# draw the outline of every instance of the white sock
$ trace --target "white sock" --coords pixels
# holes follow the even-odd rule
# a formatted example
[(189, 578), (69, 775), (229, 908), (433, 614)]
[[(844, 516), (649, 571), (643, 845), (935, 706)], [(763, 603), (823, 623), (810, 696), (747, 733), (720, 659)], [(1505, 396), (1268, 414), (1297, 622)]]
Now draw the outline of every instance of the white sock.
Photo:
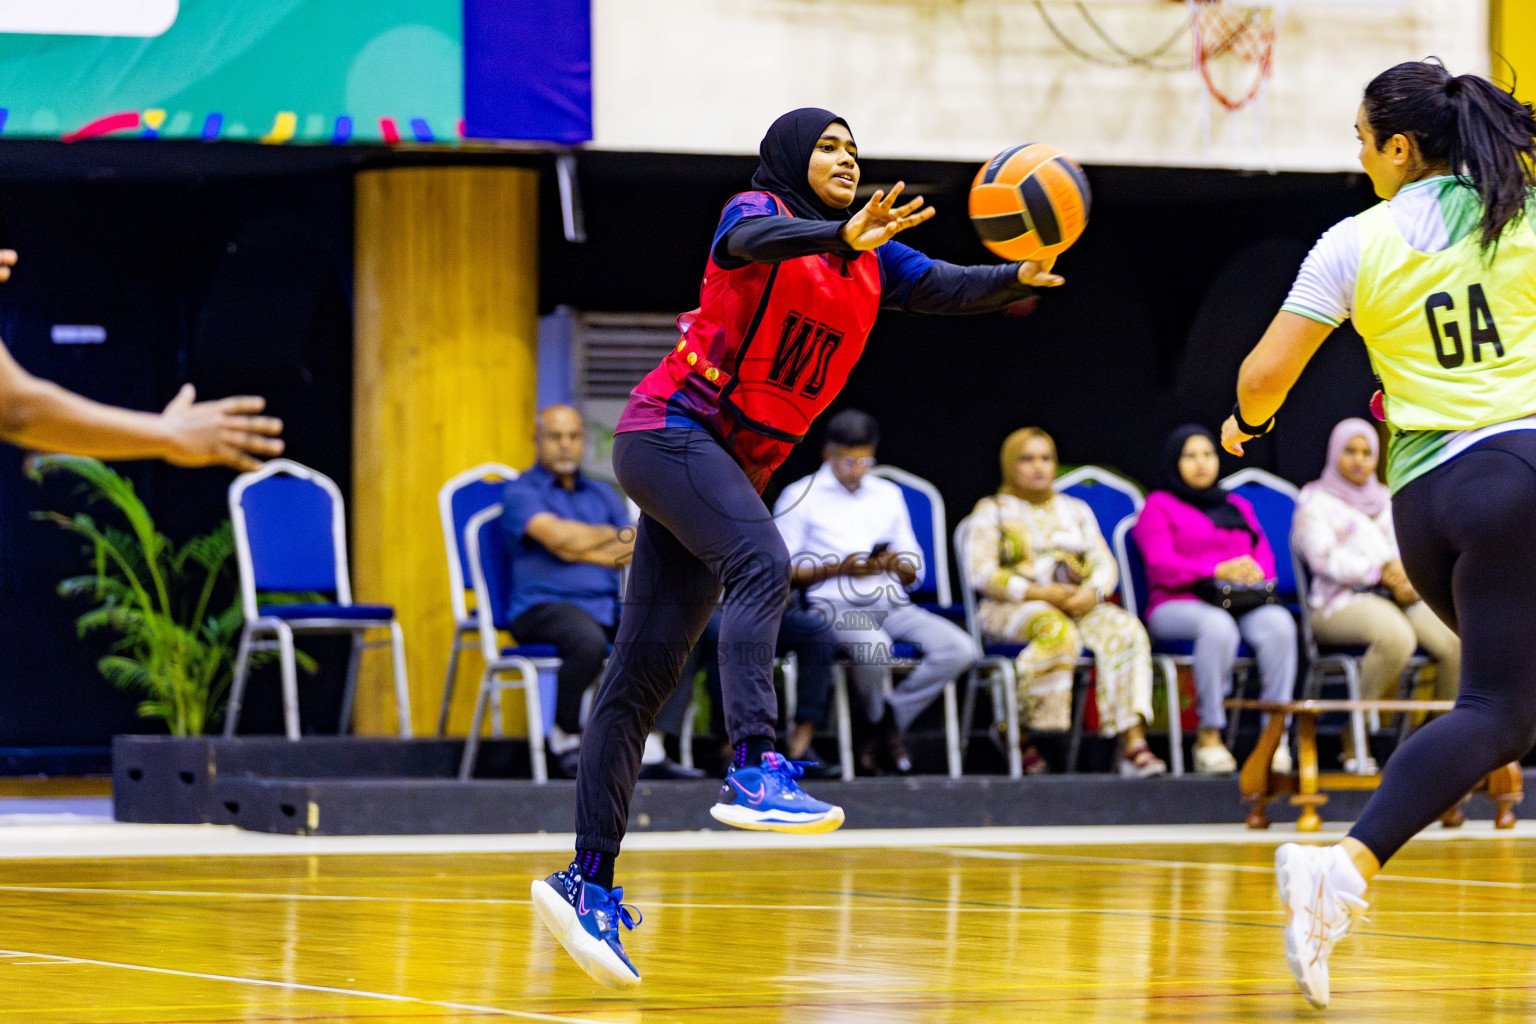
[(1330, 880), (1336, 891), (1344, 892), (1357, 897), (1363, 897), (1368, 884), (1342, 845), (1335, 845), (1329, 848), (1329, 857), (1327, 868)]
[(659, 764), (666, 760), (666, 754), (662, 734), (653, 730), (647, 735), (641, 761), (643, 765)]

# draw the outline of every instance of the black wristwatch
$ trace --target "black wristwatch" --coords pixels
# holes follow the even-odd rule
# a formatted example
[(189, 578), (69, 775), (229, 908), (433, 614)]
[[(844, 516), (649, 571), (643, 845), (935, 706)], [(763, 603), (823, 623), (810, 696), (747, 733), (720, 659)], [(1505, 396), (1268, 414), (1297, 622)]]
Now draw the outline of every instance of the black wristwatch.
[(1238, 428), (1243, 433), (1253, 437), (1263, 436), (1271, 431), (1275, 425), (1275, 419), (1273, 415), (1263, 426), (1254, 426), (1245, 421), (1241, 413), (1240, 402), (1236, 402), (1232, 414)]

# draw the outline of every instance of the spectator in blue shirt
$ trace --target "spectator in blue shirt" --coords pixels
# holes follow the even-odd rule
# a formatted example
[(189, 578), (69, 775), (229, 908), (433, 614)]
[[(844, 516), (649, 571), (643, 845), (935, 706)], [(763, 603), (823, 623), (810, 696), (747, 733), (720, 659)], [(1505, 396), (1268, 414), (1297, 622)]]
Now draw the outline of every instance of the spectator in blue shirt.
[[(585, 429), (580, 412), (567, 405), (545, 408), (535, 423), (536, 464), (505, 486), (501, 521), (508, 540), (512, 589), (506, 613), (510, 631), (518, 643), (554, 645), (562, 662), (557, 678), (555, 725), (546, 741), (560, 773), (574, 778), (580, 744), (582, 695), (602, 668), (619, 619), (620, 571), (632, 556), (634, 529), (623, 499), (612, 486), (581, 473)], [(654, 776), (689, 777), (704, 775), (666, 761), (659, 734), (654, 733), (645, 753)]]

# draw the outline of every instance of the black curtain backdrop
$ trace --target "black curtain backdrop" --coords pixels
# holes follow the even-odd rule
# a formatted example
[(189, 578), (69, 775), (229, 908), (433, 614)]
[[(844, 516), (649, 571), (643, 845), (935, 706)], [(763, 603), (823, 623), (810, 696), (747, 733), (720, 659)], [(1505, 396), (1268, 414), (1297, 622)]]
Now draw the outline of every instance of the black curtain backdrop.
[[(352, 187), (350, 173), (325, 171), (251, 179), (11, 181), (0, 203), (0, 244), (18, 250), (21, 261), (11, 281), (0, 287), (0, 334), (24, 368), (92, 398), (139, 409), (158, 409), (189, 379), (204, 397), (259, 392), (285, 421), (291, 453), (350, 488)], [(74, 478), (60, 474), (39, 488), (21, 475), (22, 452), (4, 447), (0, 457), (0, 772), (104, 770), (106, 745), (113, 733), (158, 731), (136, 713), (137, 698), (110, 689), (94, 668), (109, 641), (105, 634), (77, 638), (73, 620), (88, 604), (55, 596), (56, 581), (87, 570), (81, 540), (29, 517), (34, 510), (89, 511), (102, 522), (120, 523), (106, 505), (87, 507)], [(144, 462), (118, 464), (175, 543), (212, 528), (227, 517), (226, 488), (235, 473), (224, 469), (184, 470)], [(305, 682), (315, 727), (333, 729), (339, 705), (339, 670)], [(243, 724), (253, 731), (281, 731), (275, 685), (257, 686)], [(98, 324), (107, 330), (105, 344), (61, 345), (50, 339), (55, 324)]]
[[(578, 156), (588, 243), (564, 241), (551, 161), (542, 157), (398, 154), (361, 150), (111, 143), (67, 147), (0, 143), (0, 243), (22, 253), (16, 277), (0, 288), (0, 334), (25, 367), (98, 400), (156, 409), (189, 379), (207, 396), (257, 391), (286, 422), (289, 453), (350, 487), (352, 174), (360, 167), (415, 163), (505, 163), (541, 167), (540, 304), (591, 310), (679, 312), (693, 307), (720, 206), (749, 180), (755, 159), (597, 153)], [(1069, 284), (1043, 295), (1028, 315), (940, 318), (883, 313), (859, 368), (833, 408), (865, 408), (883, 425), (880, 458), (932, 480), (944, 494), (952, 523), (997, 486), (997, 447), (1011, 429), (1034, 423), (1056, 436), (1064, 463), (1105, 463), (1149, 485), (1165, 434), (1188, 419), (1216, 427), (1231, 407), (1236, 368), (1276, 310), (1309, 246), (1327, 227), (1373, 202), (1363, 176), (1089, 167), (1095, 203), (1087, 233), (1057, 264)], [(66, 480), (35, 488), (20, 473), (21, 452), (0, 448), (0, 773), (105, 769), (105, 746), (113, 733), (155, 731), (135, 714), (135, 699), (112, 691), (93, 668), (107, 641), (75, 638), (75, 606), (53, 595), (56, 581), (81, 569), (80, 543), (28, 513), (82, 507)], [(1300, 484), (1318, 474), (1332, 423), (1363, 412), (1373, 386), (1363, 349), (1347, 327), (1327, 342), (1291, 397), (1275, 435), (1253, 444), (1247, 461)], [(863, 168), (867, 185), (905, 180), (939, 209), (938, 217), (901, 238), (931, 256), (959, 263), (991, 262), (964, 215), (972, 164), (871, 162)], [(179, 541), (224, 519), (230, 471), (123, 465), (167, 534)], [(305, 691), (306, 730), (333, 731), (344, 651), (313, 648), (328, 667)], [(275, 679), (254, 687), (241, 732), (279, 732)], [(53, 324), (101, 324), (108, 330), (105, 346), (63, 346), (49, 340)], [(819, 463), (819, 437), (813, 436), (777, 474), (767, 497)]]

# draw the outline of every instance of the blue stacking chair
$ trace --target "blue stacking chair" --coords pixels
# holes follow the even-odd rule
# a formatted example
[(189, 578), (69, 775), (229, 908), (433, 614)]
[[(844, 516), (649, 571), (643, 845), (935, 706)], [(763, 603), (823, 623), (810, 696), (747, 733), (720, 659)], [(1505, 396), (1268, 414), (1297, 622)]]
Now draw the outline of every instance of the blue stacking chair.
[(467, 469), (450, 478), (438, 492), (439, 515), (447, 556), (450, 591), (450, 605), (454, 621), (454, 630), (436, 735), (444, 736), (461, 652), (478, 648), (478, 609), (469, 607), (465, 594), (472, 590), (462, 539), (467, 522), (477, 512), (500, 501), (505, 484), (519, 475), (515, 469), (502, 463), (488, 462)]
[[(331, 478), (291, 460), (277, 459), (234, 479), (228, 491), (245, 621), (239, 644), (224, 731), (226, 738), (235, 735), (253, 651), (279, 650), (285, 732), (290, 741), (299, 739), (299, 716), (294, 644), (295, 633), (352, 633), (353, 643), (341, 713), (341, 731), (347, 731), (351, 722), (360, 654), (369, 647), (392, 646), (400, 736), (411, 737), (410, 705), (402, 631), (391, 606), (354, 604), (351, 593), (345, 533), (345, 512), (341, 493)], [(259, 604), (258, 594), (319, 592), (335, 598), (327, 603)], [(389, 640), (367, 641), (367, 632), (387, 629)]]
[[(952, 603), (947, 547), (947, 526), (942, 495), (931, 482), (895, 467), (878, 464), (869, 471), (870, 475), (891, 481), (901, 489), (924, 562), (925, 577), (922, 588), (911, 595), (913, 602), (921, 607), (957, 621), (963, 612)], [(834, 705), (837, 722), (843, 778), (846, 782), (854, 777), (851, 719), (845, 665), (834, 665)], [(958, 779), (961, 771), (959, 718), (955, 683), (952, 679), (944, 688), (943, 697), (946, 734), (946, 756), (949, 777)], [(921, 655), (920, 647), (896, 642), (893, 646), (890, 668), (913, 668)]]
[(981, 634), (977, 613), (976, 591), (969, 577), (969, 550), (973, 516), (966, 516), (956, 526), (953, 541), (960, 582), (967, 629), (983, 654), (971, 672), (961, 713), (961, 732), (962, 754), (968, 745), (974, 724), (975, 692), (985, 678), (994, 709), (999, 709), (1005, 727), (1007, 760), (1010, 778), (1022, 778), (1022, 761), (1020, 747), (1020, 728), (1017, 699), (1017, 677), (1014, 661), (1023, 644), (987, 644)]
[[(1301, 695), (1309, 699), (1319, 696), (1322, 684), (1330, 673), (1343, 677), (1349, 699), (1361, 699), (1359, 663), (1364, 654), (1365, 647), (1319, 644), (1312, 629), (1307, 598), (1312, 575), (1297, 546), (1293, 544), (1290, 549), (1297, 586), (1297, 593), (1303, 652), (1307, 660)], [(1350, 715), (1357, 755), (1355, 772), (1366, 775), (1367, 734), (1366, 717), (1359, 711)], [(1425, 658), (1415, 655), (1405, 670), (1405, 679), (1411, 691), (1411, 679), (1427, 662)], [(1379, 728), (1379, 718), (1370, 723), (1370, 729)]]
[[(1193, 665), (1193, 642), (1185, 640), (1161, 640), (1151, 637), (1153, 664), (1163, 676), (1167, 687), (1170, 722), (1170, 751), (1172, 759), (1171, 770), (1174, 775), (1183, 774), (1182, 726), (1179, 706), (1177, 667)], [(1112, 544), (1120, 570), (1122, 600), (1127, 610), (1145, 620), (1142, 611), (1146, 607), (1148, 588), (1144, 559), (1131, 533), (1140, 513), (1122, 521), (1113, 534)], [(1242, 641), (1233, 668), (1239, 686), (1251, 675), (1254, 669), (1253, 650)], [(1229, 717), (1228, 747), (1235, 736), (1235, 714)]]
[[(1343, 678), (1348, 699), (1359, 700), (1361, 695), (1358, 663), (1364, 649), (1318, 644), (1312, 632), (1307, 606), (1307, 593), (1310, 577), (1292, 541), (1295, 511), (1300, 492), (1292, 483), (1261, 469), (1245, 468), (1223, 479), (1219, 486), (1250, 501), (1275, 556), (1277, 572), (1277, 591), (1298, 616), (1305, 659), (1302, 695), (1309, 697), (1317, 696), (1325, 679), (1332, 675)], [(1365, 715), (1357, 711), (1350, 714), (1356, 749), (1363, 754), (1357, 761), (1356, 773), (1364, 773), (1367, 729)]]
[[(1293, 611), (1297, 610), (1298, 586), (1294, 560), (1291, 555), (1290, 535), (1298, 491), (1290, 483), (1264, 470), (1245, 468), (1220, 481), (1219, 486), (1242, 497), (1252, 505), (1260, 526), (1275, 555), (1278, 595)], [(1129, 531), (1134, 524), (1132, 519), (1126, 521), (1117, 532), (1115, 546), (1123, 577), (1135, 584), (1125, 591), (1126, 606), (1136, 612), (1145, 607), (1147, 589), (1144, 563)], [(1192, 664), (1193, 642), (1153, 639), (1154, 658), (1165, 658), (1165, 674), (1180, 664)], [(1254, 653), (1246, 642), (1241, 642), (1234, 668), (1240, 689), (1254, 676)], [(1240, 713), (1235, 711), (1228, 718), (1226, 741), (1229, 748), (1235, 742)]]
[(1293, 560), (1289, 557), (1291, 533), (1299, 490), (1289, 482), (1264, 470), (1253, 468), (1245, 468), (1221, 480), (1218, 485), (1230, 493), (1241, 496), (1251, 504), (1262, 529), (1275, 555), (1277, 578), (1276, 592), (1289, 605), (1295, 608), (1298, 589)]
[(1139, 512), (1145, 502), (1142, 492), (1132, 481), (1101, 467), (1087, 465), (1077, 467), (1057, 477), (1054, 483), (1055, 490), (1083, 500), (1093, 511), (1101, 532), (1108, 543), (1115, 530), (1124, 519)]
[(869, 470), (869, 474), (895, 483), (901, 490), (924, 562), (925, 576), (921, 589), (912, 593), (913, 602), (929, 611), (956, 619), (959, 611), (952, 601), (947, 546), (947, 522), (942, 495), (932, 483), (909, 472), (887, 465), (877, 465)]
[[(1087, 465), (1074, 468), (1056, 479), (1054, 489), (1085, 501), (1093, 511), (1102, 535), (1113, 549), (1113, 538), (1123, 522), (1134, 521), (1144, 504), (1143, 492), (1135, 483), (1103, 467)], [(1172, 775), (1183, 775), (1182, 728), (1179, 713), (1179, 696), (1176, 675), (1168, 662), (1154, 660), (1154, 666), (1164, 675), (1169, 719), (1170, 769)], [(1080, 703), (1086, 691), (1079, 694), (1079, 705), (1076, 709), (1069, 755), (1072, 765), (1076, 762), (1077, 740), (1081, 733), (1084, 710)], [(1125, 588), (1124, 569), (1118, 591), (1123, 595)], [(1085, 653), (1084, 662), (1091, 664), (1091, 657)]]
[(471, 778), (487, 708), (494, 700), (499, 710), (499, 693), (506, 688), (523, 688), (525, 698), (530, 762), (535, 783), (547, 782), (544, 723), (539, 682), (540, 666), (559, 668), (558, 652), (552, 645), (532, 644), (502, 647), (498, 633), (508, 628), (505, 614), (513, 587), (504, 531), (499, 520), (505, 508), (498, 502), (476, 512), (466, 523), (463, 536), (463, 548), (477, 607), (476, 625), (485, 664), (459, 771), (461, 781)]

